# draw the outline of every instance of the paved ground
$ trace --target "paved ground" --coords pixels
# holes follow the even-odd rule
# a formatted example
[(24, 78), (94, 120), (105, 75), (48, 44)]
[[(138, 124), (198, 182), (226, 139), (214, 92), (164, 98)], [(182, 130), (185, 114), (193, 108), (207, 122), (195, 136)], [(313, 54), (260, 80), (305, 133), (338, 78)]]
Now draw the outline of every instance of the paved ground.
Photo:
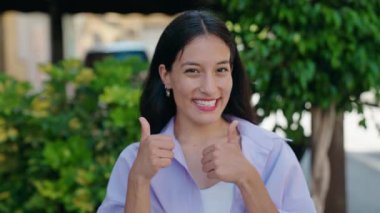
[(380, 153), (372, 153), (377, 157), (371, 158), (372, 154), (354, 153), (351, 152), (347, 154), (346, 158), (348, 163), (346, 168), (348, 169), (346, 173), (347, 177), (348, 211), (350, 213), (359, 213), (363, 212), (370, 213), (380, 213)]
[[(370, 107), (364, 107), (364, 116), (366, 120), (367, 129), (358, 126), (361, 117), (354, 112), (345, 114), (344, 127), (344, 134), (346, 157), (346, 178), (347, 206), (348, 213), (380, 213), (380, 108)], [(265, 119), (261, 125), (265, 128), (270, 130), (276, 122), (282, 124), (286, 123), (281, 113), (271, 115), (268, 119)], [(310, 180), (310, 152), (307, 151), (301, 163), (305, 173), (306, 178)], [(301, 122), (305, 130), (305, 134), (310, 135), (310, 113), (304, 113)], [(373, 103), (373, 98), (369, 92), (366, 98)]]
[[(346, 152), (346, 177), (347, 207), (348, 213), (380, 213), (380, 153), (364, 153)], [(302, 161), (302, 166), (304, 170), (306, 178), (310, 179), (309, 167), (308, 163), (310, 162), (310, 154), (308, 151)]]
[(345, 139), (346, 161), (347, 162), (346, 169), (348, 201), (348, 213), (359, 213), (363, 212), (370, 213), (380, 213), (380, 135), (376, 125), (380, 124), (380, 108), (365, 108), (365, 116), (367, 119), (367, 129), (363, 129), (356, 126), (357, 122), (360, 118), (356, 114), (352, 113), (346, 115), (345, 126)]
[[(366, 110), (365, 115), (368, 120), (367, 123), (367, 129), (360, 128), (357, 124), (361, 117), (353, 113), (345, 115), (345, 139), (346, 161), (346, 175), (347, 207), (348, 213), (380, 213), (380, 135), (376, 127), (376, 122), (380, 124), (380, 109)], [(301, 163), (307, 178), (310, 178), (309, 168), (310, 158), (310, 153), (307, 152)]]

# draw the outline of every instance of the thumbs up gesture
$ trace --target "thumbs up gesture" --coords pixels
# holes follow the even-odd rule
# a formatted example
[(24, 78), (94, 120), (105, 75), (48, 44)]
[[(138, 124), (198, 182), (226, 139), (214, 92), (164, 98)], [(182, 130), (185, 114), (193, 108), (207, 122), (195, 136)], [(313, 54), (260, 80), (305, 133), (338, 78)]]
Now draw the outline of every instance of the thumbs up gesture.
[(240, 135), (237, 129), (238, 121), (235, 120), (229, 124), (227, 135), (227, 142), (220, 142), (209, 146), (203, 150), (203, 156), (201, 161), (202, 165), (202, 170), (206, 173), (208, 178), (215, 178), (221, 180), (221, 181), (237, 183), (239, 181), (239, 177), (245, 173), (245, 170), (250, 164), (244, 157), (241, 151), (240, 144)]
[(166, 167), (170, 165), (174, 154), (173, 152), (174, 146), (173, 138), (171, 136), (159, 134), (155, 135), (151, 135), (150, 130), (150, 125), (148, 121), (144, 117), (140, 117), (139, 119), (141, 127), (141, 136), (140, 145), (135, 162), (134, 163), (131, 170), (130, 175), (141, 177), (148, 181), (162, 168)]

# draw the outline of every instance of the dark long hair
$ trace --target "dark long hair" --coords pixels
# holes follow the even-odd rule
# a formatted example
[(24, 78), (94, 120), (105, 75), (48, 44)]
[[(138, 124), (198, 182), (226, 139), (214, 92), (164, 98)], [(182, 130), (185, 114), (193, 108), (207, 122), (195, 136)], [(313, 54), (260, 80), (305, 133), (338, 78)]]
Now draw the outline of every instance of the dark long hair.
[(198, 36), (208, 34), (212, 34), (218, 37), (224, 41), (230, 49), (233, 85), (230, 98), (223, 113), (233, 115), (253, 122), (253, 112), (250, 104), (251, 92), (247, 75), (242, 65), (240, 57), (233, 36), (228, 30), (223, 22), (215, 16), (208, 12), (204, 11), (186, 11), (178, 16), (166, 27), (159, 40), (154, 53), (147, 78), (144, 84), (143, 92), (140, 101), (140, 109), (141, 115), (147, 119), (151, 126), (151, 134), (158, 134), (166, 124), (176, 113), (176, 107), (173, 96), (165, 97), (165, 89), (159, 74), (159, 65), (164, 64), (169, 73), (178, 53), (183, 50), (188, 43)]

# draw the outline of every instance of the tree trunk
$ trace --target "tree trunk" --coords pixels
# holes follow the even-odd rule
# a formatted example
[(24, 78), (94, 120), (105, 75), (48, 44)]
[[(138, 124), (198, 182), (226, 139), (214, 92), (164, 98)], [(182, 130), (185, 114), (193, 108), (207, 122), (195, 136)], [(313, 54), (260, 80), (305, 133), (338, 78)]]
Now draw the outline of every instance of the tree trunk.
[(0, 42), (0, 72), (4, 72), (5, 70), (5, 64), (4, 60), (5, 61), (4, 45), (3, 41), (4, 43), (4, 36), (5, 32), (4, 34), (3, 17), (5, 15), (1, 14), (0, 15), (0, 39), (1, 37)]
[(50, 9), (49, 13), (50, 15), (51, 45), (52, 63), (56, 63), (63, 59), (63, 41), (62, 16), (62, 12), (60, 9), (60, 1), (55, 0), (51, 0), (53, 1), (50, 1)]
[(333, 136), (332, 141), (328, 155), (330, 160), (331, 172), (331, 176), (330, 185), (326, 200), (325, 209), (326, 213), (346, 213), (346, 203), (345, 170), (345, 163), (344, 140), (344, 127), (343, 123), (344, 119), (344, 113), (338, 113), (336, 118), (334, 132)]
[(325, 203), (330, 184), (330, 173), (331, 173), (328, 153), (332, 140), (334, 129), (335, 124), (336, 116), (335, 106), (333, 105), (325, 111), (320, 108), (316, 107), (311, 108), (312, 120), (312, 133), (311, 137), (312, 143), (312, 181), (311, 185), (312, 189), (312, 196), (318, 213), (323, 213), (325, 210)]

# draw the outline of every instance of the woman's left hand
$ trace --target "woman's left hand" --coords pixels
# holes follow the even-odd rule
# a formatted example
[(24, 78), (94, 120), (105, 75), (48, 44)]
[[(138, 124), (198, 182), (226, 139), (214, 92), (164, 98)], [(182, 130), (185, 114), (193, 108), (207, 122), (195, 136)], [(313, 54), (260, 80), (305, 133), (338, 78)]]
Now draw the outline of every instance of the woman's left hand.
[(202, 170), (206, 173), (208, 178), (215, 178), (227, 182), (231, 182), (236, 184), (248, 174), (248, 172), (252, 170), (252, 165), (246, 160), (241, 151), (240, 144), (240, 135), (237, 129), (238, 121), (234, 121), (229, 125), (228, 132), (228, 139), (227, 143), (220, 143), (214, 144), (209, 146), (203, 150), (203, 157), (201, 161), (202, 165)]

